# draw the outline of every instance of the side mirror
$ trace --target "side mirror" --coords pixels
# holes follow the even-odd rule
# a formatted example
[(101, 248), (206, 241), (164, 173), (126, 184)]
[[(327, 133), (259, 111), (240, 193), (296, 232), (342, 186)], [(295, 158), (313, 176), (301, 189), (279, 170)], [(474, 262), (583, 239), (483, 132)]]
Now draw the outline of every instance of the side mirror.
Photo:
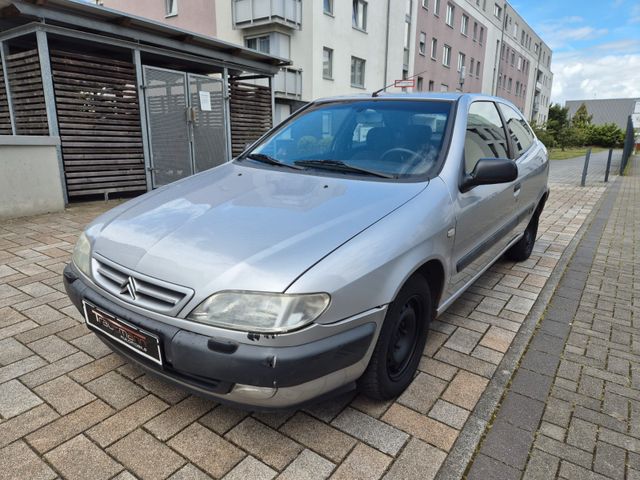
[(518, 169), (516, 163), (512, 160), (504, 158), (486, 158), (478, 160), (472, 173), (465, 176), (459, 189), (463, 192), (469, 191), (473, 187), (480, 185), (507, 183), (516, 180), (518, 176)]

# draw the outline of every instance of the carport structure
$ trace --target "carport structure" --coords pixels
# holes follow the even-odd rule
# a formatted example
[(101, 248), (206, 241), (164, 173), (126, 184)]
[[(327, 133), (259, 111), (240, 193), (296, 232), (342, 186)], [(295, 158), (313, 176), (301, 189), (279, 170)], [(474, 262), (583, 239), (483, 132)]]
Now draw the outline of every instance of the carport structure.
[(86, 196), (144, 192), (227, 161), (272, 126), (273, 106), (271, 78), (288, 61), (266, 55), (232, 44), (83, 2), (71, 0), (0, 0), (0, 135), (21, 137), (21, 144), (28, 145), (31, 137), (59, 137), (56, 148), (65, 202)]

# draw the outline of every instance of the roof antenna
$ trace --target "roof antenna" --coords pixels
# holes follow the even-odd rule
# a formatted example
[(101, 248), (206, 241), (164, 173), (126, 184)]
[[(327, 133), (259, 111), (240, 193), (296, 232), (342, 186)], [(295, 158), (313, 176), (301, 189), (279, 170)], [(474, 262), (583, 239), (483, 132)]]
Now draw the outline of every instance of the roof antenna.
[[(394, 82), (388, 85), (387, 85), (380, 89), (375, 91), (372, 93), (372, 97), (374, 98), (378, 97), (380, 93), (384, 91), (388, 88), (394, 86), (396, 81), (394, 81)], [(427, 70), (420, 72), (401, 80), (408, 80), (420, 75), (427, 72), (425, 71)]]

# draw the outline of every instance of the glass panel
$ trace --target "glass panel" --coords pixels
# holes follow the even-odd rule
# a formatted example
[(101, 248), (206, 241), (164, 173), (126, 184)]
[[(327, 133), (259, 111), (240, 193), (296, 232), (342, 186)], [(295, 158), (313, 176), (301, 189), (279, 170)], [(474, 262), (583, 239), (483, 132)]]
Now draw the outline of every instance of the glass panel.
[[(308, 109), (278, 129), (252, 152), (266, 154), (288, 164), (306, 160), (338, 160), (353, 166), (385, 173), (403, 178), (408, 178), (429, 173), (435, 169), (444, 141), (444, 134), (452, 103), (440, 101), (403, 101), (385, 102), (362, 100), (363, 101), (322, 103)], [(354, 63), (354, 70), (360, 69)]]
[(467, 124), (467, 130), (465, 138), (465, 146), (464, 153), (466, 173), (471, 173), (480, 159), (485, 158), (507, 158), (508, 154), (507, 141), (504, 129), (498, 112), (493, 102), (475, 102), (470, 106)]

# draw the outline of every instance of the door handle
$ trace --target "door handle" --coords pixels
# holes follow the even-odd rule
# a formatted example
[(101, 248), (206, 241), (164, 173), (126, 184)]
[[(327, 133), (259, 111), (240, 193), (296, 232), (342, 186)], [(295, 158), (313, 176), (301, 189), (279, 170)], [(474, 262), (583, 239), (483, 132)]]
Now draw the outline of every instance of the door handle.
[(513, 190), (514, 192), (514, 196), (516, 196), (516, 197), (520, 194), (521, 190), (521, 183), (516, 183), (514, 186)]

